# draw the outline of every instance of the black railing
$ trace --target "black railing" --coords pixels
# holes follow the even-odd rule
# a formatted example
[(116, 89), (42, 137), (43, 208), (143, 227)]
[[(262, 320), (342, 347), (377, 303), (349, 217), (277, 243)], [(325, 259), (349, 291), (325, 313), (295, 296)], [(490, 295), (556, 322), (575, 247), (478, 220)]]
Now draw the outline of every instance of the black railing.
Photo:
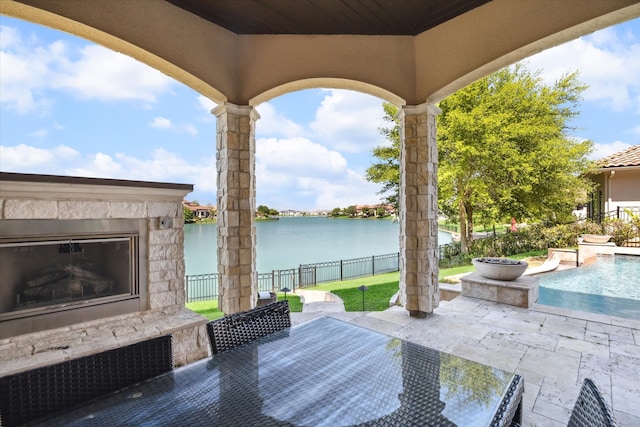
[(640, 216), (640, 206), (629, 206), (627, 207), (617, 206), (616, 210), (611, 211), (607, 212), (603, 212), (599, 214), (593, 215), (590, 219), (598, 223), (601, 223), (607, 220), (618, 219), (631, 222)]
[[(258, 291), (269, 291), (278, 292), (285, 287), (293, 291), (299, 288), (312, 287), (322, 283), (345, 280), (390, 272), (399, 271), (399, 253), (312, 264), (305, 264), (293, 269), (275, 270), (269, 273), (258, 273)], [(185, 279), (186, 302), (190, 302), (216, 299), (218, 295), (218, 273), (197, 275), (187, 275)]]
[(611, 235), (613, 240), (618, 246), (635, 247), (640, 247), (640, 206), (618, 206), (616, 210), (602, 213), (590, 218), (602, 226), (602, 232)]
[[(322, 283), (346, 280), (391, 272), (399, 271), (399, 253), (392, 253), (383, 255), (302, 265), (297, 268), (280, 270), (274, 270), (269, 273), (258, 273), (258, 291), (267, 291), (278, 292), (285, 287), (293, 291), (300, 288), (312, 287)], [(218, 298), (218, 273), (185, 276), (185, 282), (186, 302), (210, 300)], [(439, 266), (447, 266), (455, 263), (460, 254), (460, 244), (451, 243), (438, 246)]]
[(454, 224), (439, 224), (438, 227), (440, 229), (456, 233), (459, 233), (459, 226)]

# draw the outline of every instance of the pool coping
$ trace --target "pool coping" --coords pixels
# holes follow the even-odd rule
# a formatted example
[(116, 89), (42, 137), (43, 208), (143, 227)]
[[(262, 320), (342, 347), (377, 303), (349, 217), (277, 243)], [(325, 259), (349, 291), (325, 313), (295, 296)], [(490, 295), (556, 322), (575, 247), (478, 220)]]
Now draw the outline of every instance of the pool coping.
[(626, 327), (636, 329), (640, 329), (640, 320), (634, 319), (629, 319), (616, 316), (577, 310), (552, 306), (537, 303), (533, 303), (529, 309), (531, 311), (552, 314), (582, 320), (590, 321), (612, 325)]

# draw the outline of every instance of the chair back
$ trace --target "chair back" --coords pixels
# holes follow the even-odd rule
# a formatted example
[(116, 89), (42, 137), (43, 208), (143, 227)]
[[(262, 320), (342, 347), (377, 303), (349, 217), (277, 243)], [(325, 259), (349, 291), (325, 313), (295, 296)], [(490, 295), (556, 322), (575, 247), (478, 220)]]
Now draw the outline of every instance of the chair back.
[(291, 326), (290, 310), (287, 299), (243, 312), (232, 314), (216, 320), (207, 323), (207, 332), (209, 336), (212, 354), (213, 355), (226, 351), (259, 338), (263, 337)]
[(573, 408), (569, 422), (567, 427), (608, 427), (617, 425), (611, 408), (602, 395), (595, 383), (590, 378), (585, 378), (576, 402)]

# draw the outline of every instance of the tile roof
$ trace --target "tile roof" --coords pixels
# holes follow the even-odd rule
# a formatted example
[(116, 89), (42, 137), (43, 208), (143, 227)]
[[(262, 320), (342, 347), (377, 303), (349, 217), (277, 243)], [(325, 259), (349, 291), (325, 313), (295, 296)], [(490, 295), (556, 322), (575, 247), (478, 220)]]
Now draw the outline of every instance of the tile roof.
[(601, 168), (609, 168), (629, 166), (640, 166), (640, 144), (638, 145), (632, 146), (624, 150), (620, 151), (600, 160), (598, 163)]

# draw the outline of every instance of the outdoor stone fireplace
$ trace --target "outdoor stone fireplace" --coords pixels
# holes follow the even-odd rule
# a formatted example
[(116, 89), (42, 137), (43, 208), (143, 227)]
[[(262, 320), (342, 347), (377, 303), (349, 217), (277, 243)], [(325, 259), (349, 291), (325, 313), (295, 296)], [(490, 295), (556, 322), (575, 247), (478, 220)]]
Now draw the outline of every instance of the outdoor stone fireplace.
[(25, 174), (0, 173), (0, 377), (71, 359), (101, 352), (161, 336), (172, 335), (174, 364), (181, 365), (208, 356), (208, 340), (205, 329), (206, 319), (185, 308), (182, 199), (193, 189), (192, 185)]
[(77, 319), (89, 320), (127, 313), (145, 311), (148, 304), (147, 287), (139, 284), (148, 284), (148, 234), (146, 221), (141, 219), (65, 220), (4, 220), (0, 222), (0, 299), (0, 339), (76, 323)]

